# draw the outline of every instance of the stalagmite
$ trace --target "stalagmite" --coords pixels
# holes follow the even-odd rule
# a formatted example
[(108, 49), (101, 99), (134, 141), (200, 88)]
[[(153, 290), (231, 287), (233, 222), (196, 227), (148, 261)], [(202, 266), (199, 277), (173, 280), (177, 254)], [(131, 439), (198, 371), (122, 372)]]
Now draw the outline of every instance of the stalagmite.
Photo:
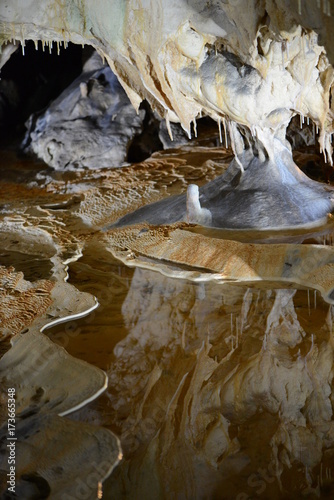
[[(166, 121), (171, 135), (169, 122), (180, 121), (184, 130), (191, 136), (191, 124), (202, 111), (217, 121), (221, 116), (226, 117), (232, 130), (231, 141), (235, 152), (238, 133), (237, 157), (223, 181), (225, 187), (219, 195), (222, 212), (223, 227), (239, 227), (240, 217), (234, 217), (233, 212), (246, 202), (250, 213), (246, 227), (274, 228), (320, 223), (333, 208), (333, 196), (329, 189), (308, 181), (308, 189), (304, 190), (299, 171), (293, 161), (290, 148), (285, 139), (285, 130), (291, 118), (297, 113), (310, 118), (321, 127), (320, 139), (333, 133), (333, 111), (329, 96), (333, 81), (333, 70), (324, 48), (317, 42), (317, 34), (312, 29), (313, 18), (309, 12), (311, 1), (292, 3), (282, 0), (276, 6), (269, 0), (254, 5), (246, 1), (207, 3), (203, 12), (195, 0), (192, 5), (184, 1), (146, 1), (143, 5), (143, 16), (139, 15), (136, 0), (127, 0), (125, 10), (120, 0), (112, 2), (111, 12), (109, 0), (104, 0), (98, 4), (90, 0), (86, 0), (71, 12), (72, 0), (67, 0), (56, 6), (57, 15), (48, 16), (48, 7), (52, 13), (53, 1), (48, 0), (42, 14), (36, 2), (18, 8), (19, 0), (8, 10), (0, 6), (0, 39), (4, 42), (13, 37), (20, 37), (23, 26), (25, 39), (45, 39), (49, 44), (63, 40), (65, 30), (67, 39), (80, 44), (91, 44), (104, 56), (121, 81), (136, 110), (145, 98)], [(255, 180), (261, 177), (273, 180), (258, 197), (250, 195), (261, 191)], [(294, 201), (282, 178), (290, 178), (293, 184)], [(333, 162), (327, 144), (321, 145), (327, 162)], [(322, 34), (331, 55), (330, 33), (324, 29)], [(236, 163), (243, 174), (238, 183), (234, 174)], [(273, 204), (276, 197), (276, 188), (285, 202)], [(281, 19), (277, 14), (280, 5), (285, 14)], [(281, 210), (286, 216), (275, 220)], [(310, 209), (305, 214), (302, 207), (307, 205)], [(235, 191), (231, 199), (226, 192)], [(235, 184), (240, 184), (240, 194)], [(154, 32), (155, 42), (150, 41)], [(265, 214), (272, 214), (270, 221)], [(320, 29), (315, 21), (314, 29)], [(256, 137), (252, 132), (256, 128)]]
[(189, 184), (187, 191), (187, 219), (189, 223), (195, 223), (205, 225), (210, 225), (212, 217), (211, 213), (208, 209), (202, 208), (199, 199), (199, 190), (198, 186), (194, 184)]

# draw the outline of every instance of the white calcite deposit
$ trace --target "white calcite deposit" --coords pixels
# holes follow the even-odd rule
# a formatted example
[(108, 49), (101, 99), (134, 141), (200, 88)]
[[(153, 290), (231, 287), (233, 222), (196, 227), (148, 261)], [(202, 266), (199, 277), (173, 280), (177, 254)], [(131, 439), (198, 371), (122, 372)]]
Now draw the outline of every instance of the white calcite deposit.
[[(110, 361), (108, 401), (100, 414), (120, 435), (125, 458), (105, 487), (106, 498), (255, 498), (299, 498), (333, 494), (333, 304), (333, 247), (315, 245), (322, 234), (332, 240), (332, 226), (323, 224), (320, 236), (303, 227), (297, 235), (305, 245), (244, 243), (232, 240), (243, 232), (212, 231), (197, 225), (233, 228), (278, 228), (319, 223), (333, 207), (333, 189), (304, 177), (295, 164), (285, 135), (288, 123), (297, 114), (314, 124), (325, 160), (332, 163), (333, 103), (333, 63), (331, 17), (332, 2), (273, 0), (188, 0), (58, 0), (3, 0), (0, 5), (0, 44), (20, 42), (24, 51), (25, 40), (32, 39), (40, 46), (72, 43), (91, 44), (108, 62), (137, 111), (145, 98), (167, 123), (179, 121), (190, 137), (200, 115), (207, 115), (216, 120), (221, 141), (233, 147), (234, 159), (226, 171), (219, 161), (223, 151), (180, 152), (157, 155), (142, 164), (100, 173), (81, 171), (72, 176), (43, 177), (40, 171), (29, 187), (9, 182), (3, 194), (2, 245), (7, 252), (37, 250), (52, 262), (52, 279), (41, 279), (39, 289), (12, 268), (2, 270), (6, 280), (19, 277), (18, 287), (6, 285), (2, 298), (15, 307), (27, 290), (36, 301), (45, 293), (45, 302), (21, 322), (27, 333), (15, 329), (14, 344), (1, 358), (4, 386), (11, 379), (22, 386), (17, 409), (38, 412), (19, 421), (21, 473), (29, 464), (28, 486), (23, 472), (18, 477), (22, 494), (36, 485), (60, 495), (69, 492), (78, 499), (77, 470), (84, 482), (96, 461), (109, 463), (93, 481), (93, 498), (101, 494), (99, 484), (122, 457), (118, 440), (108, 431), (72, 423), (65, 429), (66, 421), (60, 417), (97, 396), (107, 385), (104, 371), (75, 360), (45, 337), (48, 327), (95, 309), (95, 297), (66, 283), (66, 264), (77, 262), (72, 275), (86, 291), (93, 284), (106, 295), (104, 317), (96, 326), (106, 332), (107, 343), (96, 348)], [(52, 360), (36, 373), (30, 346), (38, 353), (51, 352)], [(79, 327), (65, 329), (67, 346), (81, 331)], [(89, 85), (84, 80), (79, 88), (81, 102), (89, 99)], [(137, 267), (131, 282), (122, 265)], [(113, 329), (103, 320), (116, 310)], [(41, 446), (45, 451), (45, 467), (38, 465)], [(126, 288), (128, 292), (118, 310), (115, 304)], [(244, 232), (258, 242), (260, 232)], [(81, 384), (67, 378), (76, 373)], [(94, 320), (83, 331), (93, 330)], [(123, 338), (116, 337), (124, 326)], [(51, 448), (44, 443), (59, 443)]]
[(186, 1), (115, 1), (105, 0), (98, 3), (89, 0), (79, 3), (69, 0), (61, 2), (44, 1), (42, 9), (38, 1), (22, 2), (3, 2), (0, 9), (0, 39), (3, 45), (14, 39), (20, 41), (23, 47), (26, 39), (40, 40), (44, 43), (66, 44), (70, 41), (92, 45), (105, 56), (127, 91), (135, 107), (145, 98), (168, 119), (181, 121), (184, 128), (191, 134), (191, 123), (202, 113), (209, 114), (218, 121), (230, 120), (244, 125), (256, 133), (256, 129), (269, 128), (276, 133), (297, 113), (314, 121), (321, 128), (320, 143), (329, 158), (332, 152), (327, 137), (333, 130), (330, 91), (333, 80), (333, 70), (327, 58), (325, 49), (318, 41), (316, 32), (304, 26), (294, 3), (289, 8), (287, 2), (262, 1), (255, 4), (246, 0), (206, 2), (205, 8), (199, 0)]
[[(332, 194), (309, 182), (306, 189), (291, 155), (290, 147), (285, 138), (286, 128), (292, 117), (297, 114), (313, 122), (319, 130), (319, 144), (326, 160), (332, 164), (333, 113), (331, 95), (334, 73), (323, 45), (319, 42), (317, 32), (311, 28), (314, 23), (326, 45), (330, 45), (330, 25), (320, 29), (319, 22), (330, 17), (330, 5), (322, 11), (310, 1), (289, 3), (282, 0), (278, 4), (270, 0), (254, 3), (246, 0), (229, 2), (211, 1), (204, 4), (198, 0), (186, 1), (103, 1), (98, 3), (88, 0), (79, 4), (70, 0), (62, 2), (45, 1), (42, 6), (36, 1), (25, 3), (17, 1), (9, 3), (4, 1), (0, 7), (0, 41), (3, 45), (14, 40), (20, 41), (24, 51), (25, 39), (41, 40), (43, 45), (75, 43), (90, 44), (105, 58), (119, 79), (136, 110), (144, 98), (167, 121), (179, 121), (190, 137), (198, 116), (208, 115), (218, 122), (221, 138), (223, 125), (225, 135), (235, 154), (235, 161), (231, 173), (224, 178), (225, 187), (219, 195), (218, 205), (223, 207), (218, 225), (226, 227), (243, 227), (239, 217), (235, 217), (234, 210), (245, 198), (250, 215), (244, 226), (249, 227), (283, 227), (308, 224), (322, 219), (333, 209)], [(259, 177), (259, 165), (264, 177), (273, 178), (273, 185), (265, 186), (263, 191), (257, 183), (254, 187), (248, 178)], [(265, 213), (270, 205), (273, 216), (269, 220)], [(240, 188), (232, 198), (225, 192)], [(277, 211), (281, 211), (287, 216), (274, 219)], [(309, 208), (305, 211), (300, 210), (301, 203)], [(260, 192), (260, 196), (252, 197), (253, 191)], [(211, 199), (204, 208), (210, 210)], [(281, 200), (274, 201), (279, 191)], [(83, 98), (87, 91), (82, 86)], [(210, 223), (215, 225), (215, 216)], [(169, 211), (164, 205), (161, 210)]]

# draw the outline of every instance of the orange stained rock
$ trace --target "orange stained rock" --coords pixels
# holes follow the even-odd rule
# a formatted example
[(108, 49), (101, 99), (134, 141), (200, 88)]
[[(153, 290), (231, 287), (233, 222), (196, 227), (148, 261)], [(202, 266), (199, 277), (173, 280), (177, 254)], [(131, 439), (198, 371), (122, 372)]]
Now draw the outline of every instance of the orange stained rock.
[(319, 245), (299, 245), (283, 243), (279, 244), (261, 244), (243, 243), (231, 240), (212, 238), (188, 231), (192, 227), (183, 223), (158, 228), (146, 225), (139, 225), (121, 229), (109, 231), (106, 236), (109, 241), (109, 247), (113, 255), (129, 265), (159, 270), (166, 275), (191, 279), (195, 281), (233, 281), (237, 282), (272, 281), (296, 283), (319, 290), (325, 298), (332, 300), (331, 294), (334, 288), (334, 253), (332, 248)]
[(13, 267), (7, 268), (0, 266), (0, 336), (14, 335), (30, 325), (37, 317), (43, 315), (52, 302), (51, 291), (54, 287), (54, 283), (48, 280), (39, 280), (31, 283), (23, 279), (23, 273), (15, 271)]

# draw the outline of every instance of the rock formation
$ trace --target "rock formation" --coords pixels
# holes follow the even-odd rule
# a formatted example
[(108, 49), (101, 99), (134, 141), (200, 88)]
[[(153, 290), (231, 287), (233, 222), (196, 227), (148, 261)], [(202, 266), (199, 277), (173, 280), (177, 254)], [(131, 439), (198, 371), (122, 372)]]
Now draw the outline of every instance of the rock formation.
[[(106, 498), (264, 498), (274, 499), (333, 496), (334, 454), (333, 397), (333, 218), (326, 215), (333, 209), (333, 187), (312, 181), (297, 169), (285, 132), (290, 120), (309, 121), (327, 162), (332, 164), (333, 102), (333, 33), (331, 22), (332, 1), (244, 0), (126, 0), (45, 0), (6, 0), (0, 3), (0, 44), (4, 50), (0, 64), (4, 64), (19, 41), (23, 51), (28, 38), (39, 46), (75, 43), (92, 45), (113, 69), (136, 111), (145, 98), (171, 131), (178, 121), (189, 136), (196, 132), (197, 119), (204, 114), (217, 122), (220, 141), (232, 147), (233, 155), (224, 147), (208, 148), (188, 146), (155, 154), (145, 161), (118, 169), (93, 169), (94, 163), (82, 157), (78, 165), (65, 149), (45, 149), (54, 168), (15, 166), (3, 173), (0, 229), (1, 259), (0, 263), (1, 401), (6, 401), (8, 387), (17, 387), (17, 491), (20, 496), (101, 497), (102, 487)], [(115, 94), (100, 95), (103, 69), (91, 69), (38, 119), (32, 118), (30, 131), (42, 149), (48, 144), (54, 116), (63, 122), (69, 101), (75, 106), (67, 115), (89, 124), (96, 103), (100, 103), (95, 118), (113, 132), (111, 116)], [(1, 404), (0, 461), (1, 494), (6, 490), (6, 406)], [(142, 126), (122, 96), (122, 107), (133, 119), (114, 166), (122, 164), (129, 138)], [(35, 278), (24, 271), (23, 254), (48, 262)], [(91, 312), (84, 324), (75, 322)], [(66, 415), (78, 409), (73, 421)], [(94, 401), (104, 391), (103, 403)], [(111, 91), (116, 83), (108, 76)]]
[[(2, 220), (0, 231), (2, 251), (26, 257), (30, 254), (50, 260), (52, 273), (47, 279), (25, 280), (23, 272), (15, 272), (14, 267), (0, 266), (0, 323), (1, 345), (0, 368), (1, 391), (0, 426), (0, 494), (6, 496), (8, 492), (8, 449), (9, 437), (14, 436), (15, 494), (22, 498), (45, 498), (50, 494), (55, 498), (78, 497), (83, 490), (96, 497), (102, 488), (102, 481), (108, 477), (121, 458), (122, 454), (118, 438), (108, 430), (96, 426), (73, 422), (60, 418), (82, 407), (105, 391), (108, 383), (107, 375), (100, 369), (70, 356), (63, 347), (49, 340), (44, 332), (50, 327), (73, 318), (81, 317), (95, 309), (98, 304), (92, 295), (79, 292), (76, 288), (66, 282), (67, 276), (66, 264), (80, 255), (78, 246), (73, 245), (72, 252), (67, 238), (66, 247), (55, 231), (40, 228), (41, 218), (37, 221), (35, 215), (24, 222), (16, 213), (16, 220)], [(9, 435), (8, 418), (8, 391), (13, 388), (15, 393), (15, 417), (11, 422), (14, 434)], [(66, 329), (58, 334), (58, 341), (65, 346), (70, 338), (79, 334)], [(12, 345), (6, 342), (11, 337)]]
[[(212, 212), (211, 204), (221, 217), (212, 217), (210, 224), (227, 227), (288, 227), (313, 223), (324, 218), (333, 207), (332, 194), (302, 176), (292, 159), (291, 150), (285, 137), (287, 124), (295, 114), (312, 121), (320, 132), (318, 139), (326, 160), (332, 163), (331, 135), (333, 131), (333, 112), (331, 95), (334, 73), (324, 47), (318, 40), (319, 20), (326, 19), (320, 34), (326, 47), (330, 46), (331, 35), (327, 19), (330, 15), (330, 2), (324, 2), (322, 14), (319, 1), (295, 2), (264, 0), (255, 4), (249, 1), (209, 2), (204, 9), (199, 1), (149, 1), (138, 4), (137, 0), (95, 2), (87, 0), (79, 5), (75, 1), (53, 2), (49, 0), (40, 8), (39, 2), (30, 2), (28, 7), (17, 2), (0, 6), (0, 40), (3, 45), (14, 40), (20, 40), (23, 50), (26, 38), (50, 44), (83, 43), (92, 45), (108, 62), (120, 81), (136, 110), (144, 98), (167, 121), (179, 121), (190, 137), (192, 122), (196, 131), (196, 118), (206, 113), (224, 127), (226, 140), (230, 140), (235, 156), (229, 171), (218, 184), (212, 199), (203, 192), (203, 208)], [(243, 223), (244, 212), (236, 214), (237, 207), (245, 204), (248, 208), (249, 219)], [(153, 207), (159, 224), (159, 212), (169, 208), (164, 205)], [(185, 214), (185, 200), (179, 212)], [(267, 184), (262, 185), (260, 176), (267, 179)], [(268, 219), (268, 205), (273, 213)], [(171, 216), (169, 222), (175, 222), (175, 216)], [(282, 211), (286, 216), (275, 217)]]
[(125, 163), (129, 146), (134, 136), (141, 132), (143, 118), (146, 112), (142, 110), (137, 114), (110, 68), (103, 65), (100, 57), (96, 52), (85, 64), (82, 75), (49, 106), (46, 112), (37, 117), (31, 117), (25, 144), (25, 151), (34, 153), (46, 163), (56, 169), (104, 168), (109, 166), (118, 167)]

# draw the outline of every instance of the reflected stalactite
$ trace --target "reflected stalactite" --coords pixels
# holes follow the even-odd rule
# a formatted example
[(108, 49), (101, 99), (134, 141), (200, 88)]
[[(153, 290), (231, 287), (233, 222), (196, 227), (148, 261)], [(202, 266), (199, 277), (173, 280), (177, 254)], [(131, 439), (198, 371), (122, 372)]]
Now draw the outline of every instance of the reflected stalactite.
[(114, 475), (114, 483), (109, 485), (112, 495), (126, 494), (127, 498), (135, 498), (139, 491), (146, 498), (161, 497), (164, 491), (187, 498), (215, 497), (224, 490), (225, 498), (243, 498), (266, 491), (266, 498), (282, 498), (290, 491), (293, 473), (298, 475), (300, 492), (320, 494), (321, 486), (317, 481), (320, 465), (329, 467), (334, 459), (331, 449), (334, 443), (332, 415), (333, 365), (333, 339), (325, 319), (333, 307), (324, 304), (323, 325), (319, 332), (310, 333), (301, 326), (294, 302), (297, 293), (308, 295), (304, 292), (289, 289), (263, 290), (225, 285), (196, 285), (163, 277), (156, 273), (137, 269), (122, 310), (130, 334), (115, 347), (115, 361), (109, 372), (111, 387), (109, 395), (115, 412), (114, 418), (121, 429), (121, 438), (126, 458)]
[[(5, 383), (8, 375), (21, 390), (20, 411), (38, 411), (30, 422), (44, 431), (60, 422), (55, 416), (43, 418), (50, 408), (62, 413), (81, 407), (75, 416), (79, 436), (73, 443), (77, 461), (84, 460), (88, 468), (79, 470), (91, 472), (92, 463), (80, 446), (85, 440), (79, 432), (82, 421), (90, 424), (104, 444), (106, 435), (116, 444), (108, 463), (115, 464), (121, 457), (117, 439), (96, 429), (98, 423), (120, 436), (125, 458), (104, 485), (105, 498), (236, 498), (240, 500), (255, 497), (277, 499), (333, 495), (332, 475), (334, 461), (332, 304), (333, 274), (332, 219), (318, 229), (280, 232), (227, 231), (209, 230), (189, 224), (156, 227), (145, 225), (101, 231), (102, 227), (146, 203), (154, 195), (156, 200), (186, 191), (188, 184), (204, 184), (226, 169), (229, 152), (186, 147), (178, 150), (160, 153), (141, 163), (118, 171), (56, 173), (30, 171), (18, 176), (24, 183), (14, 182), (12, 172), (3, 187), (4, 212), (0, 230), (2, 265), (17, 264), (24, 253), (27, 259), (15, 270), (23, 272), (29, 288), (37, 279), (54, 284), (50, 292), (52, 304), (37, 313), (28, 333), (14, 335), (15, 345), (0, 358)], [(43, 346), (56, 355), (35, 370), (39, 353), (44, 354)], [(26, 278), (26, 266), (39, 255), (43, 264)], [(106, 379), (100, 369), (109, 372), (108, 390), (97, 400), (83, 406), (106, 387)], [(50, 486), (54, 491), (64, 483), (56, 480)], [(69, 354), (89, 362), (91, 367), (71, 358)], [(63, 473), (72, 482), (72, 467)], [(29, 444), (22, 422), (22, 441)], [(22, 359), (29, 370), (22, 373)], [(83, 318), (82, 311), (95, 311)], [(99, 449), (105, 457), (105, 445)]]

